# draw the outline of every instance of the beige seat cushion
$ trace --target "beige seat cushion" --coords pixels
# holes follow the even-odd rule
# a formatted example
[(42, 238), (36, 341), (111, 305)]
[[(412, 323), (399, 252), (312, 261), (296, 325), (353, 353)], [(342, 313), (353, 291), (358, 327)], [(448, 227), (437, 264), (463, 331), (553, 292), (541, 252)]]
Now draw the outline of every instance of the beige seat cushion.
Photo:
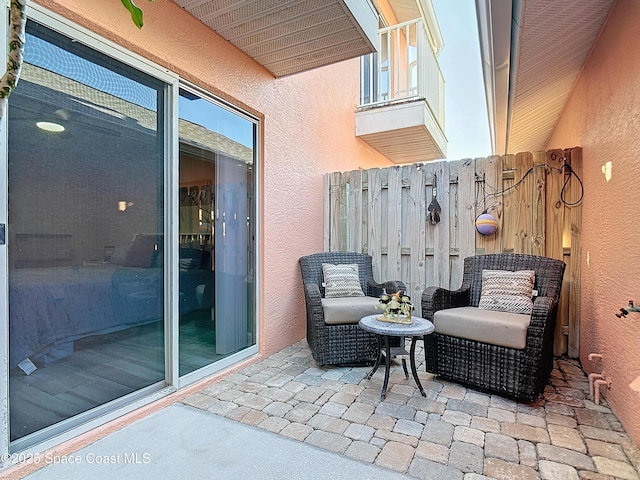
[(434, 316), (435, 333), (473, 340), (489, 344), (518, 349), (523, 349), (526, 345), (526, 336), (531, 317), (530, 315), (496, 311), (484, 310), (474, 307), (460, 307), (437, 311)]
[(375, 309), (375, 305), (379, 302), (377, 297), (363, 297), (322, 298), (321, 301), (324, 313), (324, 323), (333, 325), (338, 324), (347, 324), (358, 323), (360, 319), (368, 315), (372, 315), (381, 312)]

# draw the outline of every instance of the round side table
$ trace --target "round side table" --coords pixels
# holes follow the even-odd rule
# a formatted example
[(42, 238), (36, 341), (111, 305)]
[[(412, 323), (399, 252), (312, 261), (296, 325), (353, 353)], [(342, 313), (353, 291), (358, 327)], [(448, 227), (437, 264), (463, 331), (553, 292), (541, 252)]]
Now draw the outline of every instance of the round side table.
[[(385, 375), (380, 399), (384, 400), (388, 384), (390, 367), (390, 359), (392, 354), (389, 341), (389, 337), (411, 337), (411, 345), (409, 355), (412, 374), (422, 396), (426, 395), (418, 377), (415, 361), (415, 350), (416, 342), (419, 338), (423, 338), (434, 331), (435, 327), (431, 322), (419, 317), (412, 317), (413, 324), (404, 324), (388, 322), (384, 322), (377, 319), (378, 315), (370, 315), (363, 318), (359, 321), (359, 327), (369, 332), (376, 334), (378, 341), (378, 357), (376, 362), (372, 369), (367, 375), (367, 380), (371, 378), (382, 362), (383, 355), (385, 359)], [(404, 350), (401, 354), (408, 354)]]

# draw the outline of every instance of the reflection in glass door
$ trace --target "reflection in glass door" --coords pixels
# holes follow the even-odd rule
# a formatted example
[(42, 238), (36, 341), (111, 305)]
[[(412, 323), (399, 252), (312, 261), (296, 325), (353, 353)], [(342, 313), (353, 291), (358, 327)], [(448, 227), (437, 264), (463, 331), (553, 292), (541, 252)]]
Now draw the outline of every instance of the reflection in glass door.
[(180, 310), (179, 345), (179, 374), (183, 376), (255, 344), (254, 295), (254, 262), (255, 220), (254, 191), (255, 123), (237, 113), (182, 88), (179, 99), (179, 128), (180, 146), (179, 169), (179, 262)]
[(162, 386), (165, 376), (163, 301), (164, 130), (163, 125), (164, 83), (56, 33), (30, 20), (27, 29), (27, 45), (21, 81), (10, 100), (8, 126), (8, 223), (10, 366), (9, 391), (11, 440), (22, 447), (71, 427), (68, 419), (152, 385)]

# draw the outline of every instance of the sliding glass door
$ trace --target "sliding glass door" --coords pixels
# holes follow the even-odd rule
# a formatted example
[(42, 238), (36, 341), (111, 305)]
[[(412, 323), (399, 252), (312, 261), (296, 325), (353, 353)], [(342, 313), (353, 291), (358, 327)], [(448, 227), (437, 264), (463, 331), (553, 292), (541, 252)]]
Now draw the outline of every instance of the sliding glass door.
[(9, 376), (10, 440), (34, 443), (31, 435), (46, 437), (69, 428), (67, 420), (152, 385), (165, 385), (164, 266), (163, 262), (165, 133), (163, 116), (166, 84), (32, 21), (28, 22), (25, 61), (19, 86), (10, 98), (8, 125), (8, 196)]
[(6, 184), (6, 256), (0, 251), (0, 282), (7, 294), (0, 302), (9, 312), (0, 322), (8, 332), (7, 370), (8, 396), (0, 395), (0, 410), (9, 412), (8, 435), (0, 435), (0, 453), (19, 451), (55, 437), (66, 437), (190, 383), (257, 353), (256, 314), (256, 197), (257, 119), (188, 84), (181, 87), (177, 76), (122, 51), (119, 47), (50, 15), (36, 3), (30, 7), (24, 66), (19, 84), (10, 97), (7, 122), (6, 173), (0, 176), (0, 184)]
[(208, 98), (204, 94), (185, 88), (179, 92), (179, 135), (180, 139), (179, 172), (180, 317), (179, 340), (179, 374), (183, 376), (255, 344), (254, 298), (255, 244), (255, 207), (254, 198), (255, 122), (237, 112)]

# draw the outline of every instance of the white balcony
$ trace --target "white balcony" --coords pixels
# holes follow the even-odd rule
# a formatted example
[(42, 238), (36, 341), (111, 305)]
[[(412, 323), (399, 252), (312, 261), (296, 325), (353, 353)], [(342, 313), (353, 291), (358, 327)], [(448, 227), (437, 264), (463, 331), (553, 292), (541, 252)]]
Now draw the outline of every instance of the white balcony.
[(408, 163), (445, 158), (447, 142), (444, 132), (444, 80), (435, 54), (429, 41), (423, 20), (418, 19), (378, 30), (378, 52), (361, 58), (361, 82), (360, 103), (356, 116), (356, 135), (395, 163)]

